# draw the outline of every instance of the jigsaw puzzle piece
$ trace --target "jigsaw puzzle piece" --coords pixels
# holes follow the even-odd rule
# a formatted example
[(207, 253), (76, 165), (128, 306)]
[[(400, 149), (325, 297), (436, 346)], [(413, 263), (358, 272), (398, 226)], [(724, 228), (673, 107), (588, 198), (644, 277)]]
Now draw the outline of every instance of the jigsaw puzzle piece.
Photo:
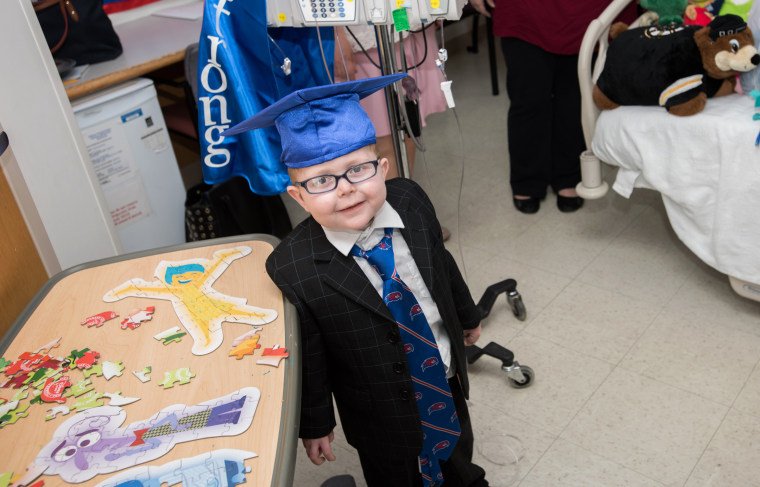
[(263, 330), (263, 327), (258, 327), (254, 326), (251, 331), (247, 332), (246, 333), (235, 338), (232, 343), (234, 347), (242, 343), (251, 338), (258, 333)]
[(103, 394), (95, 391), (92, 391), (87, 394), (79, 397), (75, 403), (70, 409), (76, 412), (79, 412), (84, 410), (102, 406), (104, 405), (104, 401), (102, 400)]
[(20, 390), (13, 396), (12, 401), (21, 401), (27, 398), (29, 394), (29, 390), (28, 386), (25, 386)]
[(20, 419), (28, 416), (28, 410), (31, 404), (27, 403), (25, 404), (21, 404), (15, 409), (8, 411), (8, 413), (0, 417), (0, 429), (10, 424), (14, 424)]
[(62, 369), (63, 359), (61, 358), (50, 358), (40, 364), (40, 368), (43, 368), (57, 370)]
[(167, 345), (174, 342), (180, 342), (182, 337), (186, 335), (188, 333), (184, 332), (180, 332), (169, 336), (163, 341), (163, 345)]
[(258, 335), (253, 335), (252, 337), (243, 342), (236, 346), (233, 350), (229, 352), (229, 356), (235, 356), (239, 361), (245, 355), (249, 355), (253, 354), (256, 349), (260, 348), (260, 345), (258, 343), (260, 336)]
[(239, 484), (246, 483), (245, 473), (251, 473), (252, 467), (246, 467), (243, 462), (226, 460), (224, 462), (226, 480), (228, 486), (234, 486)]
[(47, 421), (55, 419), (58, 414), (65, 415), (69, 414), (70, 410), (67, 406), (60, 405), (46, 410), (49, 414), (44, 417)]
[(12, 411), (19, 407), (20, 401), (18, 400), (11, 400), (4, 403), (0, 405), (0, 418), (1, 418), (7, 415)]
[(160, 341), (164, 339), (166, 337), (173, 334), (178, 332), (181, 330), (179, 326), (175, 326), (173, 327), (165, 330), (153, 336), (154, 338), (155, 339)]
[(78, 397), (94, 390), (94, 386), (89, 378), (85, 378), (70, 387), (64, 394), (67, 397)]
[(157, 340), (163, 341), (163, 345), (168, 345), (169, 343), (182, 341), (180, 339), (188, 333), (182, 331), (178, 326), (176, 326), (163, 331), (153, 337)]
[(30, 400), (30, 404), (42, 404), (43, 402), (41, 396), (43, 391), (39, 390), (35, 390), (33, 391), (32, 392), (32, 399)]
[(88, 347), (80, 351), (80, 350), (73, 349), (68, 356), (64, 360), (63, 364), (65, 368), (72, 369), (76, 369), (76, 361), (84, 357), (86, 353), (90, 351)]
[(97, 376), (98, 377), (102, 377), (103, 375), (103, 369), (102, 364), (94, 364), (91, 368), (82, 369), (85, 378), (89, 378), (93, 375)]
[(12, 387), (15, 389), (26, 387), (30, 377), (28, 373), (24, 373), (15, 376), (8, 380), (0, 386), (6, 388)]
[(65, 403), (66, 399), (63, 398), (65, 389), (71, 385), (71, 382), (68, 376), (64, 376), (59, 379), (48, 378), (41, 392), (40, 398), (44, 402), (50, 402)]
[(100, 353), (95, 351), (89, 351), (84, 353), (82, 357), (76, 359), (74, 362), (75, 367), (79, 369), (88, 369), (92, 368), (97, 360), (100, 356)]
[(75, 361), (75, 360), (84, 356), (84, 354), (90, 350), (89, 348), (86, 348), (82, 350), (81, 351), (76, 349), (72, 350), (67, 358), (71, 364)]
[(155, 310), (155, 307), (151, 306), (143, 309), (138, 309), (128, 314), (126, 318), (121, 322), (121, 328), (125, 330), (128, 328), (133, 329), (133, 330), (137, 328), (144, 322), (151, 320), (153, 316), (152, 316)]
[(58, 338), (48, 343), (36, 350), (36, 353), (47, 353), (54, 348), (57, 348), (60, 344), (62, 337), (58, 337)]
[(289, 355), (286, 348), (276, 345), (272, 348), (265, 348), (262, 354), (262, 358), (256, 361), (257, 364), (273, 366), (274, 367), (278, 367), (282, 359), (287, 358)]
[(122, 361), (120, 360), (115, 362), (108, 361), (104, 361), (101, 365), (102, 373), (103, 377), (107, 380), (111, 380), (112, 378), (117, 376), (121, 376), (123, 371), (125, 367), (122, 365)]
[(121, 396), (119, 391), (113, 393), (103, 393), (103, 397), (106, 397), (110, 399), (109, 405), (114, 406), (121, 406), (128, 405), (141, 399), (139, 398), (131, 397), (127, 397)]
[(140, 381), (144, 383), (149, 381), (151, 380), (150, 376), (149, 376), (152, 370), (152, 366), (147, 366), (142, 369), (143, 370), (138, 371), (134, 371), (132, 372)]
[(174, 383), (178, 382), (181, 385), (189, 383), (190, 381), (196, 374), (190, 371), (189, 367), (184, 367), (173, 370), (166, 371), (164, 377), (164, 381), (159, 384), (165, 388), (165, 389), (173, 387)]
[(119, 315), (112, 311), (105, 311), (86, 318), (79, 324), (84, 325), (88, 327), (99, 327), (103, 325), (106, 321), (115, 318)]
[(47, 376), (49, 372), (49, 369), (43, 368), (38, 368), (28, 379), (28, 383), (32, 384), (33, 387), (39, 388), (43, 387), (47, 380)]

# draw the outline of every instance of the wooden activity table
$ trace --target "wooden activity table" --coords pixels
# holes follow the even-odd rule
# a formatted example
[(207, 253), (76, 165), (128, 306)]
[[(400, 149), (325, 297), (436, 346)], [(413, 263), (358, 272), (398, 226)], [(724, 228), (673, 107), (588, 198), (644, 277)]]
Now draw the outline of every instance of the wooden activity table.
[(265, 260), (278, 241), (269, 235), (251, 235), (198, 242), (117, 257), (75, 267), (50, 279), (0, 342), (1, 383), (0, 432), (4, 453), (0, 459), (0, 487), (30, 470), (24, 481), (43, 471), (31, 485), (100, 485), (104, 486), (205, 485), (208, 479), (216, 479), (215, 485), (288, 486), (292, 484), (298, 428), (300, 373), (296, 313), (265, 273)]

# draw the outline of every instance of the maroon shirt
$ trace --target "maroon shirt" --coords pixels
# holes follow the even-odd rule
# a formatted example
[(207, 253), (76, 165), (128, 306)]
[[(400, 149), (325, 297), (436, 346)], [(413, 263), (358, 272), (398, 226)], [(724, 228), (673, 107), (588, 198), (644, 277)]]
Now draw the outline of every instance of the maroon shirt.
[[(611, 2), (610, 0), (495, 0), (495, 7), (492, 13), (494, 28), (494, 35), (500, 37), (515, 37), (535, 45), (549, 52), (557, 54), (578, 54), (585, 31), (592, 20), (598, 17)], [(636, 2), (631, 2), (622, 13), (619, 19), (629, 23), (636, 19)]]

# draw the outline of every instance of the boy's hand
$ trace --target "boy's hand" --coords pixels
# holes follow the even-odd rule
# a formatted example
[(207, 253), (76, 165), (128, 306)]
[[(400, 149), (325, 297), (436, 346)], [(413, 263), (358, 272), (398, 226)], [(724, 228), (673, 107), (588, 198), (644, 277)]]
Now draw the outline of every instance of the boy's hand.
[(334, 439), (334, 433), (330, 431), (329, 435), (321, 438), (313, 439), (302, 439), (308, 458), (316, 465), (321, 465), (325, 460), (334, 461), (336, 458), (331, 449), (331, 443)]
[(470, 329), (466, 329), (463, 331), (464, 345), (466, 346), (470, 346), (475, 344), (479, 338), (481, 334), (482, 329), (480, 323), (476, 328)]

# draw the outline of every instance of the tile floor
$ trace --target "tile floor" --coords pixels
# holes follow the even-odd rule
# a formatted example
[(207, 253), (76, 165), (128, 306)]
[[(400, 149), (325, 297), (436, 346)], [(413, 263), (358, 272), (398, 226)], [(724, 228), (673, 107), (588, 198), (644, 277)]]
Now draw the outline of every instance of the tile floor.
[[(503, 88), (505, 69), (499, 52), (500, 95), (492, 96), (484, 42), (478, 55), (464, 51), (469, 39), (464, 36), (446, 41), (450, 57), (446, 66), (456, 100), (456, 111), (432, 115), (423, 134), (426, 153), (418, 155), (414, 176), (428, 191), (436, 205), (441, 222), (453, 231), (447, 246), (464, 269), (476, 302), (488, 285), (513, 276), (529, 313), (525, 321), (517, 321), (501, 297), (483, 324), (482, 346), (492, 340), (513, 350), (518, 361), (535, 370), (534, 385), (524, 389), (510, 388), (497, 360), (485, 356), (471, 366), (471, 412), (476, 433), (476, 461), (485, 468), (494, 487), (595, 486), (760, 486), (760, 308), (760, 304), (734, 295), (725, 276), (706, 266), (684, 247), (671, 230), (658, 194), (638, 189), (629, 201), (612, 193), (573, 214), (560, 214), (549, 195), (537, 215), (522, 215), (511, 206), (505, 136), (508, 101)], [(360, 487), (365, 486), (356, 454), (338, 431), (333, 447), (338, 460), (318, 467), (311, 465), (299, 447), (294, 486), (318, 486), (330, 476), (351, 473)], [(464, 142), (460, 145), (457, 117)], [(609, 168), (605, 177), (611, 179), (615, 172)]]

